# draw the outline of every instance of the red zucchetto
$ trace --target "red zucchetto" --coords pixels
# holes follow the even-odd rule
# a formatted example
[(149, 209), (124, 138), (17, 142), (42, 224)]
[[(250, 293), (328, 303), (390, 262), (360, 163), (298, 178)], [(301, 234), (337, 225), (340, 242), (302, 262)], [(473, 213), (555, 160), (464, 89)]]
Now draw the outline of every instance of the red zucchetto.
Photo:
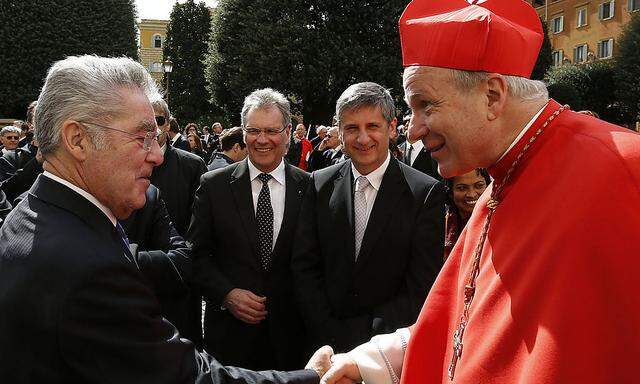
[(483, 71), (530, 78), (543, 40), (543, 32), (540, 19), (531, 5), (522, 0), (413, 0), (407, 7), (400, 19), (399, 24), (404, 66), (416, 65), (448, 68), (472, 71)]

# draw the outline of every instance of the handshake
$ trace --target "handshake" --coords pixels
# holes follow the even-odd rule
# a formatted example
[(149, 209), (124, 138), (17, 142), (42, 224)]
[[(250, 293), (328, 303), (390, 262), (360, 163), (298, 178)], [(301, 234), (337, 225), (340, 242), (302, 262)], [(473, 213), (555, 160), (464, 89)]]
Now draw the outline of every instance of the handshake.
[(329, 346), (323, 346), (315, 352), (304, 369), (312, 369), (321, 377), (320, 384), (343, 384), (360, 383), (362, 380), (357, 363), (347, 354), (334, 354), (333, 349)]

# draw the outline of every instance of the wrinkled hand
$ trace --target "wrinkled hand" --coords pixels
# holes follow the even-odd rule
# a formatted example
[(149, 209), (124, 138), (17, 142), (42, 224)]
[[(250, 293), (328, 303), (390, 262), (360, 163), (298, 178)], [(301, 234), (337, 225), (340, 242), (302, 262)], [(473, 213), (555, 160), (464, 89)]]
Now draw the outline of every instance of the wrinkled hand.
[(322, 378), (320, 384), (345, 384), (360, 383), (362, 380), (359, 369), (355, 361), (347, 354), (337, 354), (332, 357), (332, 365)]
[(305, 367), (305, 369), (309, 369), (314, 370), (321, 379), (323, 376), (331, 366), (332, 362), (333, 350), (330, 346), (326, 345), (317, 350), (313, 355)]
[(266, 297), (257, 296), (250, 291), (238, 288), (233, 288), (227, 295), (224, 300), (224, 304), (229, 311), (238, 319), (249, 324), (257, 324), (264, 320), (267, 314), (265, 303), (267, 299)]

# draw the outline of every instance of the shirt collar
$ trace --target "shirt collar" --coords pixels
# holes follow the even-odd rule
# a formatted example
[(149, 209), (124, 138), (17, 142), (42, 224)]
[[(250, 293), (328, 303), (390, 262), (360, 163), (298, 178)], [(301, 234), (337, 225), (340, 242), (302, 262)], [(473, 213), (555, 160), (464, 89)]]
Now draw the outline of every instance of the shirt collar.
[(406, 142), (413, 148), (412, 150), (413, 152), (417, 152), (422, 151), (422, 150), (424, 147), (424, 145), (422, 141), (420, 140), (415, 141), (417, 142), (412, 143)]
[[(388, 152), (386, 159), (378, 168), (371, 172), (367, 175), (365, 175), (371, 185), (378, 191), (380, 187), (382, 180), (390, 161), (390, 155)], [(358, 177), (362, 176), (358, 171), (352, 161), (351, 166), (352, 172), (354, 176), (354, 184)]]
[(117, 220), (115, 216), (111, 211), (111, 210), (102, 204), (92, 195), (84, 190), (64, 179), (47, 171), (44, 171), (43, 175), (66, 186), (82, 196), (88, 200), (103, 212), (115, 227)]
[(516, 145), (525, 134), (548, 105), (547, 101), (542, 107), (531, 119), (525, 126), (511, 144), (504, 152), (496, 162), (497, 163), (504, 158), (507, 153)]
[(2, 148), (2, 154), (7, 154), (13, 152), (15, 151), (13, 150), (9, 150), (5, 148)]
[(173, 143), (174, 143), (178, 140), (181, 135), (182, 134), (178, 133), (173, 137), (172, 142)]
[[(283, 185), (285, 184), (285, 168), (284, 159), (282, 159), (280, 163), (274, 170), (269, 173), (276, 181)], [(249, 167), (250, 181), (252, 181), (256, 178), (263, 172), (258, 169), (251, 161), (249, 158), (247, 158), (248, 166)]]

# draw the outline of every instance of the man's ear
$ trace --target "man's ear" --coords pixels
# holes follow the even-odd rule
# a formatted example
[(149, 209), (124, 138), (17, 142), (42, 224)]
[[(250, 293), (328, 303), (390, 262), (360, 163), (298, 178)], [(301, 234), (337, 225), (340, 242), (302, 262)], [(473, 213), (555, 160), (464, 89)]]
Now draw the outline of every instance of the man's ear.
[(72, 120), (68, 120), (63, 123), (61, 130), (61, 142), (60, 144), (62, 148), (78, 161), (84, 161), (88, 156), (88, 151), (93, 145), (84, 127), (78, 122)]
[(390, 122), (389, 127), (389, 134), (391, 135), (393, 131), (397, 129), (397, 118), (394, 117), (392, 121)]
[(489, 121), (493, 121), (501, 115), (507, 100), (508, 94), (508, 85), (504, 76), (496, 73), (490, 73), (488, 76), (485, 90), (487, 99), (487, 118)]

